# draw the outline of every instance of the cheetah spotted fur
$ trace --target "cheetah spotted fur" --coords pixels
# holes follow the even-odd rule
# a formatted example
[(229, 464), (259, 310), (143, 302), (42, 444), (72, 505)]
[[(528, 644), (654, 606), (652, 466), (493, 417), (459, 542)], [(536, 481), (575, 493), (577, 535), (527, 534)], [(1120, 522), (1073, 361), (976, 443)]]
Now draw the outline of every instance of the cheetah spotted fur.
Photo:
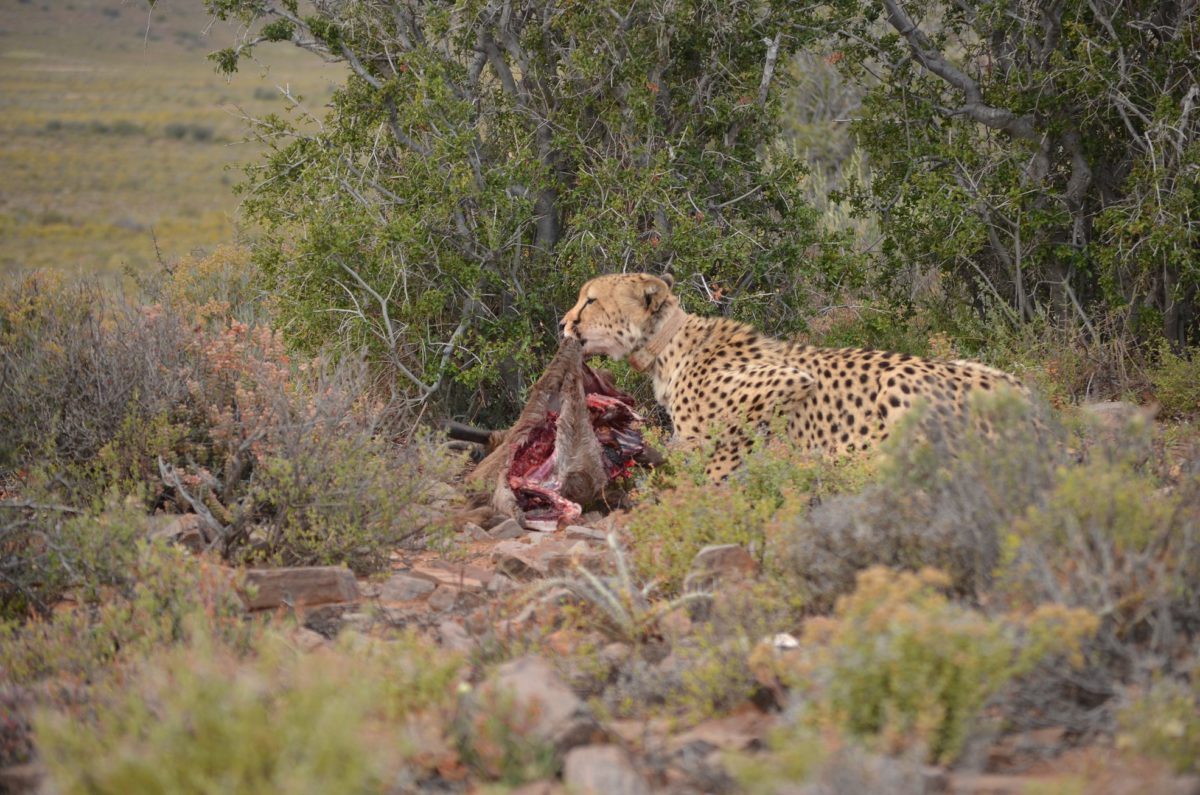
[(962, 418), (968, 392), (1008, 386), (1026, 394), (1015, 377), (975, 362), (934, 360), (877, 350), (821, 348), (774, 339), (745, 324), (725, 318), (706, 318), (685, 313), (672, 291), (673, 279), (645, 274), (615, 274), (591, 279), (581, 289), (578, 301), (559, 323), (564, 334), (581, 340), (584, 356), (605, 355), (615, 360), (627, 358), (633, 367), (650, 375), (656, 400), (670, 413), (678, 445), (693, 446), (715, 437), (715, 449), (706, 473), (713, 479), (723, 478), (737, 467), (750, 438), (746, 428), (763, 427), (781, 414), (789, 435), (801, 448), (823, 454), (836, 455), (873, 447), (889, 436), (905, 413), (924, 400), (933, 412)]

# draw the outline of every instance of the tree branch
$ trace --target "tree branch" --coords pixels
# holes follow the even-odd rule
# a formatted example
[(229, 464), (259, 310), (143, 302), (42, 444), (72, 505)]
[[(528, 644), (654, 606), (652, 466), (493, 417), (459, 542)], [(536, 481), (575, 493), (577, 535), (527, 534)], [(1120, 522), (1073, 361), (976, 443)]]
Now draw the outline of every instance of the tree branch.
[(915, 57), (924, 68), (941, 78), (948, 84), (962, 92), (966, 102), (957, 112), (985, 126), (1006, 132), (1016, 138), (1037, 142), (1041, 140), (1041, 136), (1036, 129), (1032, 115), (1026, 114), (1019, 116), (1008, 110), (991, 106), (984, 102), (982, 92), (977, 82), (968, 75), (947, 61), (896, 0), (882, 0), (891, 26), (906, 39)]

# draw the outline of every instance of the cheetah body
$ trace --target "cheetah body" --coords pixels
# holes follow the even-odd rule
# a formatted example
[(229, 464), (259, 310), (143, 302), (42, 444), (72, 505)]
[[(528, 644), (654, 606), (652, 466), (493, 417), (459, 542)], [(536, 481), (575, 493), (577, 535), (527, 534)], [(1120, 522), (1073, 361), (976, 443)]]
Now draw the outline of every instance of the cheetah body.
[(724, 477), (739, 464), (749, 437), (746, 429), (766, 425), (781, 416), (790, 437), (803, 449), (835, 455), (873, 447), (888, 437), (904, 414), (923, 401), (935, 412), (962, 417), (969, 392), (1007, 386), (1024, 391), (1014, 377), (976, 362), (935, 360), (877, 350), (820, 348), (771, 338), (740, 322), (724, 318), (706, 318), (684, 313), (671, 290), (671, 280), (642, 273), (601, 276), (584, 284), (577, 304), (562, 318), (563, 333), (581, 340), (584, 354), (624, 358), (651, 377), (656, 401), (670, 412), (677, 442), (688, 447), (714, 437), (716, 448), (707, 472), (712, 478)]

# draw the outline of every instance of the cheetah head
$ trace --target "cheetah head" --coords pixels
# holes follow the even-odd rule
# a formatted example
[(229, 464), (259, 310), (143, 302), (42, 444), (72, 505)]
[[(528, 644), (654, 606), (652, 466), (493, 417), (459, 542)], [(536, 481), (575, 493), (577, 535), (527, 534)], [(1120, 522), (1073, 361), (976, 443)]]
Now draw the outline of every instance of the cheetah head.
[(620, 360), (652, 338), (659, 324), (672, 307), (678, 307), (678, 300), (672, 293), (673, 280), (669, 275), (660, 277), (644, 273), (602, 275), (589, 281), (582, 286), (577, 304), (563, 316), (560, 325), (564, 335), (578, 339), (582, 343), (584, 356), (605, 355), (615, 360)]

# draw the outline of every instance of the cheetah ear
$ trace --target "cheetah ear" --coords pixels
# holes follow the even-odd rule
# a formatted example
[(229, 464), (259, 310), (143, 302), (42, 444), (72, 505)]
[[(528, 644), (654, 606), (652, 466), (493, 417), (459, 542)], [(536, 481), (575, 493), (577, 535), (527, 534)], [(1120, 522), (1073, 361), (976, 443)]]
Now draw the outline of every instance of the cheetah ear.
[(650, 276), (643, 287), (643, 298), (645, 307), (648, 311), (655, 312), (667, 301), (670, 295), (670, 288), (673, 282), (665, 280), (660, 277)]
[(675, 280), (672, 274), (670, 272), (661, 274), (659, 278), (661, 278), (666, 284), (669, 289), (673, 289), (675, 284)]

